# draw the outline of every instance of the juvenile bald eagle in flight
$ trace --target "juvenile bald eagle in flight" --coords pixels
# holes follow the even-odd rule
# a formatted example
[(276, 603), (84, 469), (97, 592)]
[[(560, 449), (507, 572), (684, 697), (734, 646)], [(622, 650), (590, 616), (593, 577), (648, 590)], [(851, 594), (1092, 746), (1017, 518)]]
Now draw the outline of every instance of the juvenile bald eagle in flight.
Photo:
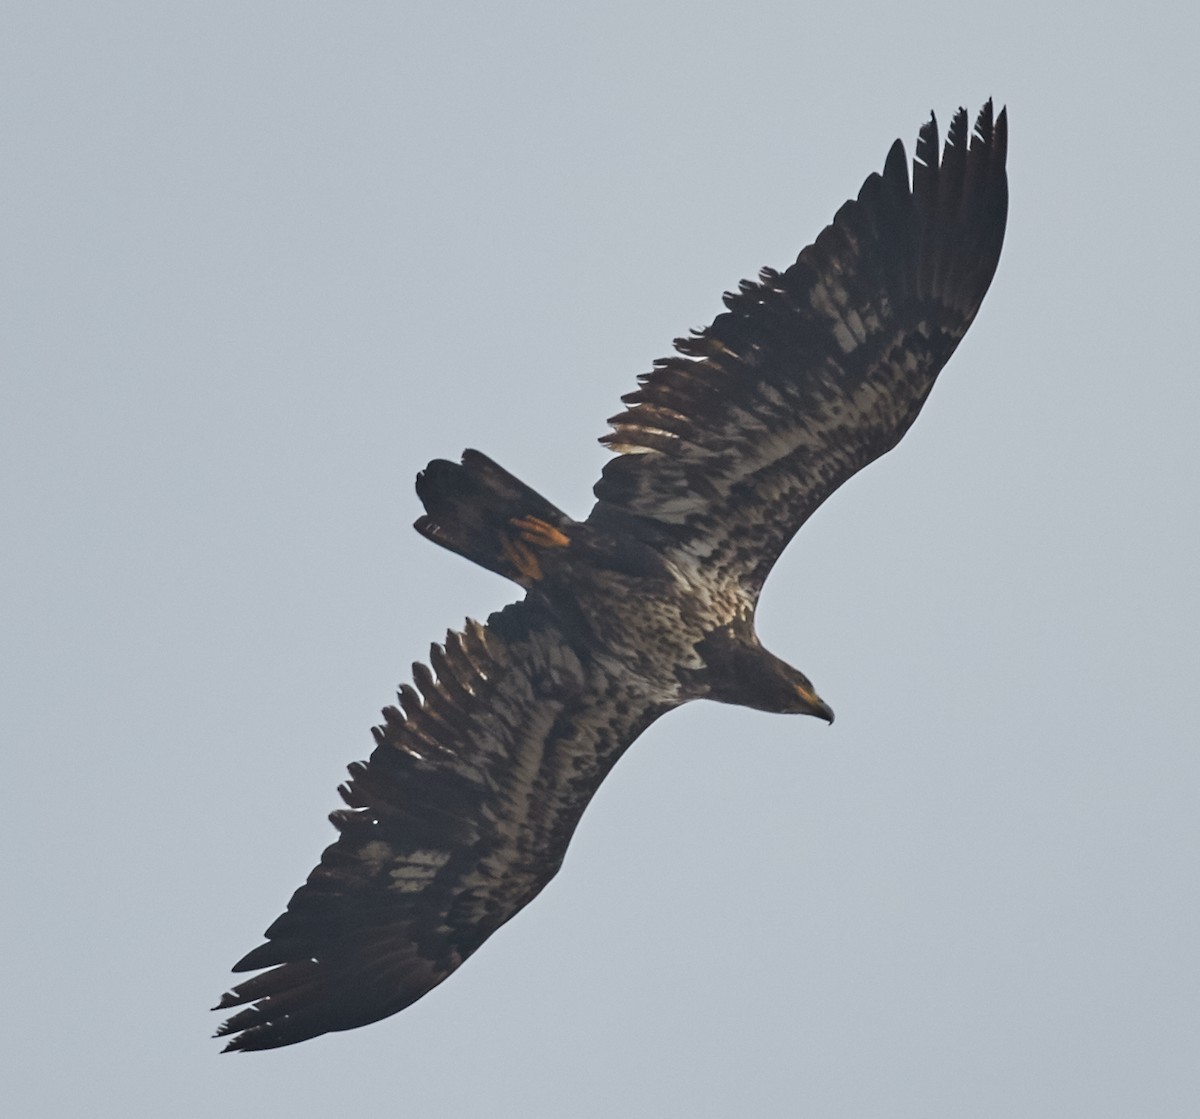
[(1006, 115), (986, 103), (971, 134), (965, 109), (954, 115), (941, 156), (935, 118), (920, 129), (910, 184), (901, 142), (815, 241), (783, 272), (767, 269), (724, 299), (727, 310), (642, 377), (603, 441), (619, 454), (603, 470), (587, 520), (576, 521), (476, 450), (456, 462), (434, 460), (417, 478), (423, 536), (521, 585), (525, 598), (435, 645), (374, 732), (375, 750), (339, 790), (346, 806), (331, 815), (339, 837), (236, 972), (268, 969), (225, 994), (218, 1008), (244, 1006), (217, 1031), (235, 1051), (273, 1048), (376, 1021), (408, 1006), (448, 976), (555, 876), (582, 813), (616, 760), (651, 723), (674, 707), (703, 698), (770, 711), (834, 717), (805, 676), (761, 647), (753, 617), (763, 582), (789, 540), (827, 496), (903, 437), (979, 308), (997, 265), (1007, 220)]

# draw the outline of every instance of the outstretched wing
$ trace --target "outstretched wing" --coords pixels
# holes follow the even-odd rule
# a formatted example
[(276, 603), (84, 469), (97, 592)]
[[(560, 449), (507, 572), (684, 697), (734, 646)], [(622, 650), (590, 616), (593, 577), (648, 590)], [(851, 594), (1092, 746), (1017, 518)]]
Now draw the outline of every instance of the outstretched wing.
[(677, 355), (661, 361), (624, 400), (628, 409), (608, 422), (616, 429), (601, 440), (622, 453), (604, 468), (590, 520), (606, 528), (636, 534), (702, 566), (708, 580), (734, 582), (754, 598), (785, 545), (822, 501), (853, 474), (894, 446), (913, 422), (939, 373), (974, 318), (997, 267), (1007, 216), (1006, 113), (994, 120), (990, 100), (980, 113), (968, 147), (968, 115), (961, 108), (952, 121), (939, 166), (936, 119), (920, 129), (910, 189), (903, 144), (894, 143), (881, 176), (874, 173), (790, 268), (781, 273), (769, 269), (724, 298), (728, 310), (697, 335), (676, 341)]
[(403, 712), (388, 708), (370, 762), (353, 764), (341, 794), (348, 806), (330, 817), (341, 834), (265, 935), (268, 941), (235, 964), (235, 972), (272, 967), (226, 994), (217, 1009), (250, 1004), (222, 1025), (217, 1036), (234, 1035), (227, 1049), (256, 1050), (288, 1045), (326, 1032), (358, 1027), (402, 1010), (441, 981), (545, 886), (557, 871), (581, 813), (620, 753), (669, 705), (639, 695), (636, 679), (616, 679), (570, 643), (550, 614), (529, 598), (492, 616), (485, 627), (473, 622), (430, 652), (436, 678), (423, 664), (413, 666), (417, 690), (406, 685), (399, 692)]

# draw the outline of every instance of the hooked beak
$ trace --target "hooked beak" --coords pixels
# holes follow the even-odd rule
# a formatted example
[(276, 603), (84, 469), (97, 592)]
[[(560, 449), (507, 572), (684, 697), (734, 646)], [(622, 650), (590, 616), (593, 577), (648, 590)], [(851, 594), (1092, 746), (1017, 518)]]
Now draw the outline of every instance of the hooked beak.
[(804, 709), (802, 713), (813, 715), (823, 719), (831, 725), (834, 721), (834, 711), (812, 689), (797, 685), (796, 691), (804, 704)]

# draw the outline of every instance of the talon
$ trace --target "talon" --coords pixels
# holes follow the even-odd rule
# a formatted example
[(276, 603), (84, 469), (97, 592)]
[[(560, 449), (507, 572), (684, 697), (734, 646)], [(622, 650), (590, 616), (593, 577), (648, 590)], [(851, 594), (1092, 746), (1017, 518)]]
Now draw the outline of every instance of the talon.
[(544, 548), (566, 548), (570, 543), (570, 538), (560, 530), (536, 517), (528, 516), (514, 519), (509, 523), (520, 530), (523, 540), (532, 545)]
[(511, 541), (504, 537), (501, 542), (504, 557), (522, 576), (531, 581), (539, 581), (544, 577), (536, 555), (521, 540)]

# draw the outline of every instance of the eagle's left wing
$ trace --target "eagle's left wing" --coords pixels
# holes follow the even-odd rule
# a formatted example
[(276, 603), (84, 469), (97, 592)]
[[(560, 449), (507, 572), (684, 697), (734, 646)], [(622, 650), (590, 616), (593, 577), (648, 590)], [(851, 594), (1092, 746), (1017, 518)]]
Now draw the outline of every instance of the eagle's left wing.
[(589, 521), (605, 530), (649, 540), (714, 583), (728, 582), (753, 601), (777, 557), (804, 521), (842, 482), (895, 445), (917, 416), (938, 374), (971, 323), (995, 272), (1003, 239), (1007, 207), (1005, 112), (993, 120), (991, 102), (985, 104), (971, 137), (965, 109), (954, 116), (940, 163), (937, 127), (933, 119), (921, 129), (910, 188), (903, 145), (897, 140), (881, 174), (874, 174), (787, 271), (764, 270), (759, 283), (746, 282), (725, 300), (728, 310), (695, 337), (677, 340), (678, 355), (658, 362), (637, 391), (624, 397), (628, 409), (610, 421), (615, 430), (601, 440), (621, 453), (605, 466)]
[(387, 708), (370, 762), (351, 765), (351, 779), (340, 791), (348, 806), (330, 817), (341, 834), (265, 935), (268, 941), (241, 959), (233, 970), (273, 969), (244, 982), (223, 997), (218, 1010), (250, 1003), (221, 1026), (217, 1036), (234, 1035), (228, 1049), (255, 1050), (288, 1045), (317, 1035), (367, 1024), (401, 1010), (439, 983), (545, 886), (558, 869), (575, 826), (597, 787), (622, 752), (669, 704), (641, 695), (636, 676), (615, 676), (571, 642), (548, 611), (529, 598), (491, 616), (486, 627), (473, 622), (430, 652), (435, 675), (422, 665), (414, 665), (415, 688), (401, 688), (402, 712)]

